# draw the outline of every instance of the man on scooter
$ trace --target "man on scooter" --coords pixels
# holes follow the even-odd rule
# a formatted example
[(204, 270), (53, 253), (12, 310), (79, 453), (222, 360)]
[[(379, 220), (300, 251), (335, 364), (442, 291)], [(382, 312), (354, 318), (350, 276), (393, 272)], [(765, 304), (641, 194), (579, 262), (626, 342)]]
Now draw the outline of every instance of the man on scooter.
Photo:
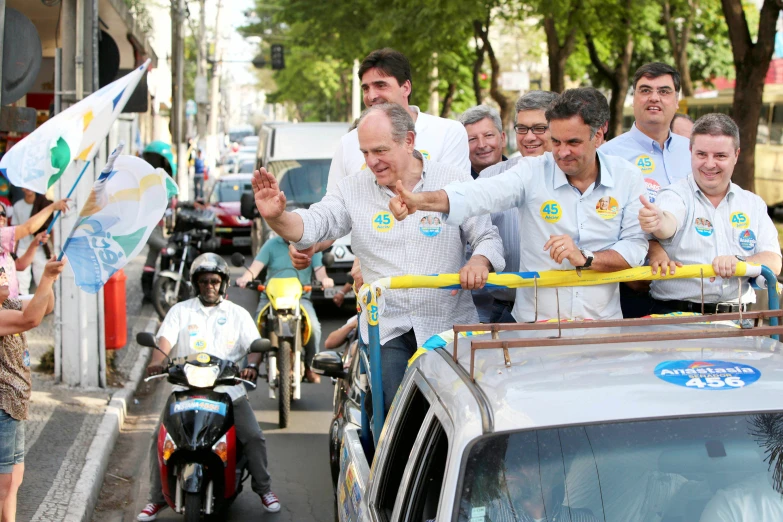
[[(164, 355), (169, 353), (173, 346), (177, 346), (177, 356), (185, 356), (195, 353), (203, 352), (220, 358), (238, 362), (247, 355), (248, 364), (239, 377), (253, 382), (257, 377), (261, 354), (247, 354), (248, 347), (260, 337), (250, 314), (244, 309), (225, 299), (229, 282), (229, 267), (221, 257), (212, 253), (206, 253), (196, 258), (191, 265), (191, 281), (197, 297), (174, 305), (166, 316), (157, 334), (158, 345), (162, 352), (154, 351), (147, 369), (148, 375), (160, 374), (165, 370)], [(252, 489), (260, 496), (264, 509), (269, 512), (278, 512), (280, 508), (279, 500), (271, 490), (271, 479), (267, 469), (267, 456), (265, 439), (250, 405), (243, 384), (228, 387), (215, 387), (216, 391), (222, 391), (231, 395), (237, 437), (241, 442), (248, 460), (248, 468), (252, 477)], [(163, 495), (156, 454), (156, 437), (152, 437), (149, 502), (137, 517), (139, 521), (155, 520), (159, 512), (167, 506)]]
[[(277, 277), (293, 277), (295, 273), (303, 286), (310, 285), (314, 275), (325, 289), (334, 287), (334, 281), (327, 276), (326, 270), (322, 262), (322, 256), (320, 252), (313, 255), (310, 266), (300, 270), (295, 269), (288, 252), (288, 242), (281, 237), (277, 236), (266, 241), (246, 273), (237, 280), (237, 285), (243, 288), (251, 281), (259, 275), (265, 266), (267, 267), (267, 276), (265, 284), (268, 284), (270, 279)], [(312, 334), (305, 348), (305, 379), (311, 383), (320, 383), (320, 377), (312, 371), (311, 366), (313, 358), (320, 348), (321, 326), (310, 298), (310, 292), (301, 294), (300, 305), (308, 315), (311, 323)], [(270, 300), (263, 291), (260, 295), (258, 308), (256, 312), (256, 318)]]

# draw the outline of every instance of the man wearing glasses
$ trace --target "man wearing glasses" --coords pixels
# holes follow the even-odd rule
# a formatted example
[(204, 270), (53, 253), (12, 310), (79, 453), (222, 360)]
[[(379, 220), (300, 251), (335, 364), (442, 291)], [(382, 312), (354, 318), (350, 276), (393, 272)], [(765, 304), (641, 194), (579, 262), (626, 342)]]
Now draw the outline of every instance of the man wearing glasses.
[[(633, 105), (635, 122), (629, 131), (611, 140), (601, 147), (602, 153), (621, 157), (633, 163), (641, 172), (647, 188), (647, 196), (650, 202), (655, 202), (658, 192), (671, 184), (688, 177), (691, 171), (689, 143), (688, 138), (670, 132), (670, 126), (678, 107), (678, 95), (680, 87), (680, 75), (677, 70), (664, 63), (655, 62), (642, 65), (636, 72), (633, 79)], [(621, 298), (624, 317), (640, 317), (649, 313), (651, 303), (648, 296), (649, 283), (639, 282), (632, 285), (621, 284)], [(669, 260), (656, 241), (650, 243), (650, 264), (654, 271)]]
[[(518, 99), (515, 105), (517, 111), (515, 129), (518, 149), (521, 155), (494, 164), (480, 171), (479, 179), (494, 177), (516, 165), (522, 158), (540, 156), (552, 150), (551, 136), (546, 116), (546, 109), (557, 96), (555, 92), (535, 90), (527, 93)], [(520, 236), (518, 210), (514, 207), (500, 212), (491, 213), (492, 224), (497, 227), (503, 243), (507, 271), (519, 271), (520, 261)], [(510, 319), (516, 293), (514, 289), (497, 288), (487, 290), (493, 297), (492, 307), (489, 322), (494, 323), (499, 322), (503, 316)], [(482, 311), (479, 307), (480, 317)]]

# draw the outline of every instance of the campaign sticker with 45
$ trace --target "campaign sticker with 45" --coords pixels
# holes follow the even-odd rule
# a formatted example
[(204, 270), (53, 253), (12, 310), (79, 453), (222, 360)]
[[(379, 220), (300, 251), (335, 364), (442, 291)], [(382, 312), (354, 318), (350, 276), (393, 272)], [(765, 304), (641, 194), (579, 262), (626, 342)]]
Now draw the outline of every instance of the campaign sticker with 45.
[(757, 368), (741, 363), (716, 360), (676, 360), (662, 362), (656, 366), (654, 372), (657, 377), (668, 383), (689, 388), (708, 390), (728, 390), (741, 388), (749, 385), (760, 379), (761, 373)]

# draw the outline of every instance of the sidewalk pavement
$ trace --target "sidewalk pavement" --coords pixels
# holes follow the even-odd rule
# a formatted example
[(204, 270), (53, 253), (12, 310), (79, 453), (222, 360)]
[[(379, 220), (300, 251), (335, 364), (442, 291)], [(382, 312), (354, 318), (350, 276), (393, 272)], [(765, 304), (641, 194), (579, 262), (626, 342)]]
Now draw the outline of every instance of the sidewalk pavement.
[(140, 279), (147, 249), (125, 267), (128, 334), (128, 344), (114, 354), (114, 371), (108, 382), (115, 387), (90, 389), (74, 388), (54, 382), (53, 375), (36, 371), (42, 357), (53, 345), (53, 315), (48, 316), (40, 327), (27, 334), (33, 372), (31, 401), (26, 426), (24, 480), (19, 492), (17, 522), (81, 522), (90, 520), (102, 483), (107, 464), (126, 412), (126, 404), (131, 401), (148, 359), (150, 350), (135, 344), (136, 332), (155, 331), (158, 325), (157, 315), (150, 303), (142, 303)]

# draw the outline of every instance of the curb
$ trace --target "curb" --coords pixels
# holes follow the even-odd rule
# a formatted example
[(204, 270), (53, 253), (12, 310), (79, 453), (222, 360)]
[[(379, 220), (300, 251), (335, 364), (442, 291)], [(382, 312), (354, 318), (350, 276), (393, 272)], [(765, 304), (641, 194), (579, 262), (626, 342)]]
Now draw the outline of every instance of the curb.
[[(132, 399), (144, 373), (151, 349), (142, 347), (139, 353), (124, 387), (113, 394), (107, 406), (100, 424), (87, 453), (86, 459), (79, 478), (73, 490), (63, 522), (87, 522), (91, 519), (103, 483), (103, 479), (111, 453), (127, 414), (127, 405)], [(151, 317), (143, 330), (153, 332), (157, 329), (158, 321), (157, 317)]]

